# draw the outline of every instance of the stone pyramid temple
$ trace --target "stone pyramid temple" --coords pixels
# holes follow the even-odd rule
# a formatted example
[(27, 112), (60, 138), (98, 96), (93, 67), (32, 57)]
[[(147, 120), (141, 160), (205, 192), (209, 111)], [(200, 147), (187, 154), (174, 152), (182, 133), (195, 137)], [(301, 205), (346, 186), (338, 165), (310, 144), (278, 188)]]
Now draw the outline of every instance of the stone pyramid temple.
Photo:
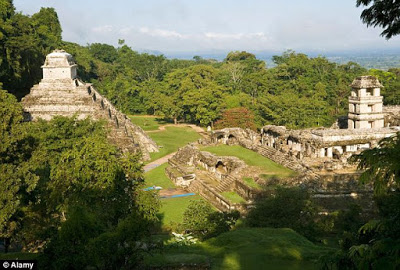
[(85, 83), (78, 78), (77, 73), (77, 66), (72, 56), (63, 50), (55, 50), (47, 56), (43, 67), (43, 78), (40, 83), (32, 87), (30, 93), (22, 101), (25, 113), (26, 120), (33, 121), (40, 119), (49, 120), (53, 117), (58, 115), (67, 117), (76, 116), (80, 119), (89, 117), (95, 120), (105, 119), (110, 132), (109, 135), (110, 142), (114, 144), (124, 151), (136, 152), (140, 150), (144, 160), (150, 159), (150, 152), (158, 152), (158, 147), (154, 141), (139, 127), (133, 124), (126, 115), (120, 112), (89, 83)]

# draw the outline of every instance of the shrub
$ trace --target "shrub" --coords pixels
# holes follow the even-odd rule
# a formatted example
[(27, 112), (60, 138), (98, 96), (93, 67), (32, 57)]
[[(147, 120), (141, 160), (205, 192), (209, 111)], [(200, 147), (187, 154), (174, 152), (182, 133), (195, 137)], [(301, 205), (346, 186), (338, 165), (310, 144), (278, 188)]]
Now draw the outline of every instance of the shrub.
[(247, 220), (248, 225), (254, 227), (258, 227), (291, 228), (309, 238), (314, 239), (316, 235), (316, 221), (318, 210), (312, 201), (311, 201), (309, 193), (299, 188), (286, 188), (278, 187), (274, 196), (259, 199), (256, 203), (256, 207), (251, 210), (248, 215)]
[(202, 240), (212, 237), (214, 237), (224, 232), (228, 231), (233, 227), (237, 220), (240, 216), (239, 212), (235, 211), (231, 212), (216, 212), (207, 202), (200, 200), (202, 201), (190, 201), (189, 205), (185, 211), (183, 215), (183, 225), (184, 229), (192, 234), (196, 237)]
[(248, 128), (254, 130), (256, 129), (254, 117), (254, 115), (251, 111), (246, 108), (242, 107), (238, 107), (240, 108), (234, 108), (226, 110), (223, 114), (221, 119), (216, 122), (215, 124), (215, 128), (219, 129), (233, 127), (239, 127), (244, 129)]

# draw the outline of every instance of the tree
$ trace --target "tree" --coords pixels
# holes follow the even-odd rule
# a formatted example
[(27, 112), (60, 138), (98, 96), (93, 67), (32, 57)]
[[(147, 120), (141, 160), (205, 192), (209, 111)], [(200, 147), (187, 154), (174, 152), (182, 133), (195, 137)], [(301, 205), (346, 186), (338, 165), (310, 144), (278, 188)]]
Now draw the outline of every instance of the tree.
[(383, 28), (381, 35), (387, 39), (389, 39), (396, 35), (400, 34), (400, 0), (357, 0), (356, 5), (357, 7), (361, 6), (370, 6), (363, 10), (360, 16), (362, 20), (367, 26), (371, 26), (375, 27), (378, 26)]
[(375, 194), (382, 194), (393, 188), (399, 189), (400, 185), (400, 133), (396, 133), (398, 135), (380, 140), (379, 147), (365, 150), (361, 154), (352, 156), (352, 161), (358, 163), (358, 169), (364, 171), (359, 180), (363, 183), (373, 183)]
[(230, 230), (235, 224), (240, 215), (239, 211), (225, 212), (217, 212), (213, 209), (209, 203), (203, 200), (191, 200), (183, 215), (183, 227), (192, 234), (197, 237), (201, 239), (205, 239), (216, 236), (222, 233)]
[(317, 230), (316, 221), (318, 214), (318, 209), (311, 200), (309, 193), (302, 189), (298, 188), (287, 188), (279, 187), (274, 196), (259, 199), (256, 203), (256, 207), (252, 209), (248, 214), (246, 222), (253, 227), (272, 227), (279, 228), (286, 227), (291, 228), (299, 233), (311, 238), (315, 238)]
[[(22, 138), (10, 144), (5, 153), (1, 153), (0, 157), (4, 164), (0, 165), (1, 196), (0, 205), (0, 232), (2, 237), (21, 239), (20, 243), (28, 250), (35, 250), (50, 239), (54, 239), (58, 229), (68, 219), (70, 210), (77, 206), (85, 208), (102, 226), (100, 233), (115, 229), (119, 222), (134, 213), (155, 221), (157, 205), (155, 198), (142, 195), (141, 185), (143, 181), (139, 156), (121, 152), (114, 146), (109, 144), (105, 130), (102, 122), (95, 122), (89, 119), (78, 120), (74, 118), (56, 117), (48, 122), (43, 121), (19, 124), (23, 134)], [(9, 122), (10, 117), (4, 117), (3, 119)]]
[(47, 54), (51, 51), (58, 48), (61, 44), (62, 39), (61, 35), (62, 31), (58, 16), (54, 8), (41, 8), (39, 12), (34, 14), (31, 19), (32, 19), (32, 24), (35, 29), (41, 43), (41, 46), (43, 51), (43, 55)]
[[(18, 217), (21, 211), (21, 191), (24, 185), (22, 178), (28, 179), (28, 183), (34, 181), (35, 177), (31, 172), (23, 170), (20, 165), (25, 162), (31, 153), (31, 146), (28, 141), (24, 141), (24, 131), (22, 126), (23, 114), (22, 106), (17, 101), (13, 95), (2, 89), (0, 83), (0, 237), (5, 238), (5, 250), (7, 251), (11, 240), (16, 234), (19, 229), (19, 225)], [(29, 189), (29, 184), (24, 186)]]
[(215, 123), (215, 128), (219, 129), (231, 127), (239, 127), (244, 129), (248, 128), (254, 130), (256, 129), (253, 113), (246, 108), (241, 107), (239, 108), (235, 108), (229, 109), (223, 112), (222, 118)]
[(90, 52), (95, 58), (107, 63), (112, 63), (118, 58), (118, 54), (117, 50), (114, 46), (106, 44), (97, 43), (93, 43), (88, 46)]
[(399, 256), (400, 252), (400, 193), (399, 189), (400, 185), (400, 132), (392, 137), (381, 140), (379, 147), (363, 151), (361, 154), (352, 156), (351, 160), (358, 163), (358, 169), (363, 170), (360, 180), (361, 183), (373, 183), (376, 204), (380, 215), (359, 228), (357, 236), (352, 238), (346, 238), (342, 240), (342, 250), (335, 254), (333, 262), (339, 270), (345, 267), (353, 269), (398, 269), (400, 266)]

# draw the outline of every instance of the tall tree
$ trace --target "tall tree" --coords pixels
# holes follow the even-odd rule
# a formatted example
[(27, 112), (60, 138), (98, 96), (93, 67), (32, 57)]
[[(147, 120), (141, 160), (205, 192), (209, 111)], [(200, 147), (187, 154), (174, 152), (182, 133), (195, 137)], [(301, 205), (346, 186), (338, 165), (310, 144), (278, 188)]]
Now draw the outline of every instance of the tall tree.
[(357, 0), (356, 4), (357, 7), (362, 6), (369, 7), (362, 11), (361, 16), (362, 21), (368, 26), (372, 26), (374, 27), (378, 26), (383, 28), (381, 35), (387, 39), (389, 39), (396, 35), (400, 34), (400, 0)]

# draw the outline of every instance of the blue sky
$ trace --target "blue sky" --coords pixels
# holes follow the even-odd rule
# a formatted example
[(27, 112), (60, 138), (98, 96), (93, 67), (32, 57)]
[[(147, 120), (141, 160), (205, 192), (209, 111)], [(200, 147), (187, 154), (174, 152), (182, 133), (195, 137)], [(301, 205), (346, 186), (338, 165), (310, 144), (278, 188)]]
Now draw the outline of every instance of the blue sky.
[(148, 0), (144, 1), (134, 0), (21, 0), (13, 0), (17, 10), (30, 15), (39, 11), (41, 7), (55, 7), (63, 29), (63, 39), (84, 45), (97, 42), (117, 45), (118, 39), (124, 39), (128, 45), (137, 50), (157, 50), (163, 52), (178, 52), (246, 50), (251, 51), (282, 51), (289, 49), (300, 51), (321, 51), (377, 50), (379, 51), (400, 48), (400, 38), (396, 37), (388, 41), (379, 36), (381, 29), (367, 28), (359, 19), (362, 9), (355, 7), (355, 0), (249, 0), (245, 1), (227, 0)]

